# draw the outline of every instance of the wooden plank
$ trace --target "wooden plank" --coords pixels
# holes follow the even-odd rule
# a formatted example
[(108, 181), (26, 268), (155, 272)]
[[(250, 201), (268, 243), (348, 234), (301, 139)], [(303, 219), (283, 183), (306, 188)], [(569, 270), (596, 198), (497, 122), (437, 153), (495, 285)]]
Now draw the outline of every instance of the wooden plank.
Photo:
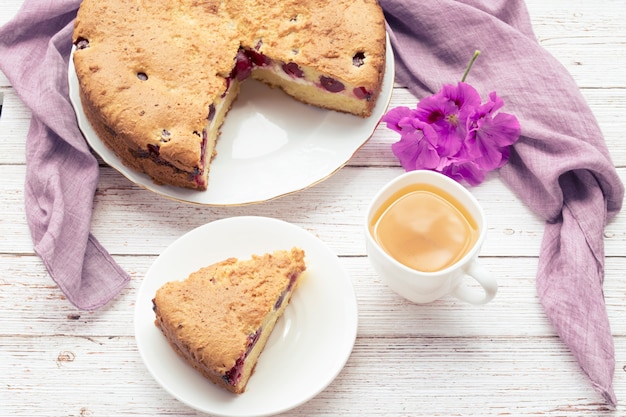
[[(581, 89), (604, 134), (607, 145), (611, 153), (616, 166), (626, 167), (626, 152), (621, 144), (623, 140), (623, 129), (622, 116), (626, 110), (626, 101), (624, 97), (624, 89), (618, 88), (607, 89)], [(13, 90), (5, 90), (4, 97), (3, 116), (0, 116), (0, 133), (2, 137), (0, 144), (0, 164), (25, 164), (25, 144), (31, 115), (21, 102)], [(398, 161), (392, 153), (390, 145), (400, 139), (397, 133), (387, 129), (383, 123), (375, 132), (371, 139), (359, 150), (349, 162), (349, 166), (399, 166)], [(405, 89), (399, 88), (394, 90), (392, 101), (389, 108), (400, 106), (415, 107), (418, 100)], [(623, 78), (620, 71), (619, 76)]]
[[(596, 416), (608, 410), (601, 399), (587, 383), (575, 362), (557, 338), (496, 338), (490, 337), (400, 338), (359, 338), (346, 366), (329, 388), (310, 401), (285, 415), (363, 416), (502, 415), (565, 415)], [(153, 380), (141, 361), (132, 338), (102, 336), (93, 338), (58, 336), (33, 338), (17, 336), (4, 339), (0, 349), (0, 355), (8, 360), (0, 362), (3, 384), (0, 412), (7, 416), (78, 416), (141, 415), (160, 416), (201, 415), (174, 399)], [(626, 388), (625, 372), (618, 372), (615, 379), (616, 388), (622, 392)], [(626, 339), (620, 338), (615, 340), (620, 350), (626, 349)]]
[(0, 26), (3, 25), (14, 17), (23, 3), (23, 0), (4, 1), (0, 9)]
[[(537, 259), (520, 257), (504, 258), (481, 257), (481, 263), (495, 274), (500, 285), (495, 300), (484, 306), (473, 306), (448, 297), (426, 305), (417, 305), (409, 302), (392, 292), (372, 269), (366, 256), (339, 258), (352, 279), (359, 310), (359, 337), (480, 337), (488, 335), (496, 337), (550, 337), (555, 335), (536, 296), (535, 280)], [(150, 256), (124, 256), (115, 258), (132, 277), (130, 283), (110, 305), (96, 312), (82, 312), (71, 306), (47, 274), (41, 262), (32, 255), (0, 255), (0, 306), (6, 306), (0, 309), (0, 337), (64, 335), (68, 337), (96, 337), (104, 335), (126, 337), (133, 336), (133, 318), (135, 301), (144, 276), (156, 257)], [(626, 281), (621, 278), (626, 266), (625, 257), (607, 258), (604, 290), (608, 312), (614, 335), (626, 336), (626, 322), (620, 318), (626, 316), (626, 306), (623, 301), (626, 290)]]
[[(310, 231), (325, 242), (340, 255), (359, 255), (364, 253), (364, 218), (367, 206), (378, 189), (401, 173), (401, 169), (370, 168), (366, 169), (347, 167), (325, 181), (307, 190), (263, 204), (237, 207), (212, 207), (192, 205), (176, 202), (136, 187), (111, 168), (103, 168), (99, 186), (95, 198), (92, 231), (102, 244), (113, 254), (136, 254), (157, 255), (179, 236), (200, 225), (225, 217), (248, 215), (275, 217), (294, 223)], [(486, 256), (538, 256), (544, 225), (498, 178), (492, 178), (480, 186), (470, 190), (483, 205), (488, 221), (489, 232), (482, 253)], [(3, 197), (0, 203), (3, 213), (0, 224), (5, 235), (12, 238), (0, 241), (0, 253), (32, 253), (32, 241), (25, 220), (23, 196), (24, 167), (0, 165), (0, 174), (4, 180), (0, 186)], [(626, 236), (626, 214), (622, 213), (606, 228), (606, 255), (611, 256), (623, 255)], [(622, 179), (626, 179), (626, 169), (619, 169)]]

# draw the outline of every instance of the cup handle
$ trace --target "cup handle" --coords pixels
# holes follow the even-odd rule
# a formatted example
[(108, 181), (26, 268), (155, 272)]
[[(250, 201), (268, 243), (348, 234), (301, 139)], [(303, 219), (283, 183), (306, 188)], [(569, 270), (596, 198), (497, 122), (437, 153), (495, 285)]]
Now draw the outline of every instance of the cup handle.
[(485, 304), (495, 297), (497, 290), (497, 283), (492, 273), (486, 269), (476, 261), (474, 259), (469, 269), (465, 274), (471, 277), (475, 280), (482, 286), (484, 293), (468, 287), (462, 283), (451, 293), (457, 298), (466, 302), (477, 305)]

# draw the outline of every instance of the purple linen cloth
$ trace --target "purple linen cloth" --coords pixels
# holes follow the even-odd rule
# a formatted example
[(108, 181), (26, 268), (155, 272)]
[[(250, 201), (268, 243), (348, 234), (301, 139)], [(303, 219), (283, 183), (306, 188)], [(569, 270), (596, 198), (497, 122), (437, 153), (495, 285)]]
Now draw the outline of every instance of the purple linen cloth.
[(433, 0), (427, 1), (379, 0), (386, 14), (391, 41), (396, 57), (396, 81), (406, 86), (419, 99), (437, 92), (443, 84), (457, 84), (475, 49), (482, 52), (466, 80), (484, 96), (495, 90), (505, 101), (504, 111), (517, 115), (523, 134), (514, 147), (510, 162), (500, 170), (501, 178), (535, 213), (546, 221), (536, 282), (539, 297), (549, 320), (558, 334), (571, 351), (593, 386), (612, 407), (617, 403), (612, 384), (615, 366), (613, 341), (603, 296), (604, 264), (603, 232), (607, 222), (621, 209), (624, 188), (615, 170), (597, 122), (574, 81), (563, 66), (540, 46), (535, 38), (524, 0)]
[(90, 232), (93, 201), (99, 175), (98, 164), (78, 128), (74, 111), (68, 97), (67, 73), (73, 23), (80, 0), (26, 0), (15, 18), (0, 29), (0, 68), (10, 81), (23, 102), (32, 111), (32, 119), (26, 142), (25, 210), (36, 253), (41, 257), (50, 275), (72, 304), (82, 310), (94, 310), (109, 302), (129, 281), (129, 275), (121, 269)]

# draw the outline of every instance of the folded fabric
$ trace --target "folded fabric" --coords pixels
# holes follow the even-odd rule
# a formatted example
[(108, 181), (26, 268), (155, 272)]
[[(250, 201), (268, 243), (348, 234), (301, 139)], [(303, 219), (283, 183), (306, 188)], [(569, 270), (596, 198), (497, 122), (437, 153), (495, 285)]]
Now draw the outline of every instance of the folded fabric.
[(505, 101), (505, 112), (515, 114), (521, 123), (522, 135), (513, 148), (510, 162), (500, 170), (501, 178), (534, 212), (546, 221), (537, 274), (538, 295), (549, 320), (560, 337), (569, 348), (592, 384), (613, 407), (617, 404), (612, 384), (615, 366), (613, 341), (603, 296), (604, 264), (604, 247), (603, 234), (606, 224), (621, 208), (625, 190), (615, 170), (598, 124), (574, 81), (565, 68), (537, 43), (525, 3), (521, 0), (495, 2), (491, 0), (435, 0), (418, 2), (409, 0), (379, 0), (385, 12), (396, 59), (396, 81), (405, 86), (419, 99), (437, 92), (443, 84), (457, 84), (475, 49), (482, 51), (466, 81), (484, 95), (495, 90)]
[(90, 232), (94, 194), (98, 183), (99, 171), (97, 160), (91, 153), (77, 126), (75, 113), (69, 100), (67, 75), (73, 23), (80, 0), (26, 0), (15, 18), (0, 29), (0, 68), (10, 81), (18, 95), (33, 114), (26, 141), (25, 211), (35, 250), (44, 263), (50, 275), (72, 304), (83, 310), (97, 309), (109, 302), (128, 283), (130, 277), (113, 259)]

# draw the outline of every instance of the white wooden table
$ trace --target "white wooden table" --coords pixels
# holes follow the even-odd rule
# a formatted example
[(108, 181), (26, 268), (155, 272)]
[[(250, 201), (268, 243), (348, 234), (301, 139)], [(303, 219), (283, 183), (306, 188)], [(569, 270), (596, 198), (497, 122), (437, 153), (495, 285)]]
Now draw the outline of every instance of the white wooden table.
[[(480, 261), (498, 275), (500, 291), (492, 303), (478, 308), (447, 298), (429, 305), (412, 305), (388, 290), (374, 273), (365, 254), (361, 221), (368, 203), (379, 186), (403, 172), (389, 148), (398, 136), (381, 126), (348, 165), (327, 180), (307, 190), (263, 204), (230, 208), (185, 205), (165, 199), (138, 187), (103, 163), (95, 201), (93, 233), (133, 277), (127, 288), (107, 307), (97, 312), (76, 311), (53, 283), (33, 249), (24, 213), (25, 139), (30, 117), (4, 76), (0, 73), (0, 96), (4, 96), (0, 121), (0, 357), (0, 416), (202, 416), (166, 393), (150, 375), (139, 357), (133, 333), (133, 309), (138, 289), (149, 266), (170, 243), (189, 230), (213, 220), (238, 215), (275, 216), (311, 231), (337, 253), (353, 279), (359, 310), (358, 336), (352, 355), (335, 381), (315, 398), (286, 414), (292, 416), (473, 416), (516, 415), (573, 416), (626, 415), (626, 213), (622, 213), (606, 228), (606, 263), (605, 296), (616, 349), (615, 391), (621, 406), (609, 411), (545, 318), (535, 291), (535, 275), (543, 225), (496, 177), (471, 190), (483, 204), (491, 225)], [(621, 177), (626, 181), (626, 3), (621, 0), (527, 0), (537, 37), (572, 73), (598, 119)], [(22, 0), (1, 0), (0, 25), (16, 14)], [(414, 105), (416, 100), (403, 89), (395, 88), (391, 106)]]

